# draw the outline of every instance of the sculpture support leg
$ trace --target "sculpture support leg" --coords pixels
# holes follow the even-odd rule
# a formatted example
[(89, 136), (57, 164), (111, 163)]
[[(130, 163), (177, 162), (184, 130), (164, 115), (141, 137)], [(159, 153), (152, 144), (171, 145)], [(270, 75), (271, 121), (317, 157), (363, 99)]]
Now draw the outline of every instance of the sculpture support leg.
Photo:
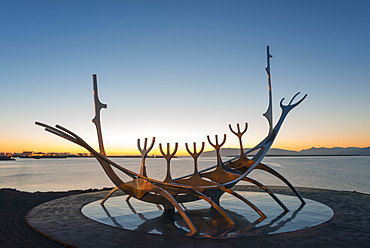
[(217, 210), (221, 215), (225, 217), (225, 218), (231, 225), (235, 225), (236, 224), (226, 212), (217, 204), (209, 197), (199, 192), (195, 191), (194, 191), (197, 197), (198, 197), (206, 201), (211, 204), (211, 206)]
[(243, 180), (254, 184), (265, 191), (267, 193), (284, 209), (284, 211), (288, 212), (289, 210), (280, 200), (274, 193), (269, 190), (266, 186), (259, 182), (253, 179), (246, 177), (242, 179)]
[(118, 187), (114, 187), (105, 197), (100, 203), (102, 206), (104, 204), (109, 197), (119, 189)]
[(244, 202), (257, 212), (260, 216), (261, 221), (262, 220), (266, 218), (266, 215), (258, 208), (252, 203), (248, 200), (239, 194), (232, 190), (225, 187), (223, 187), (220, 189), (236, 197)]
[(275, 176), (284, 182), (295, 194), (298, 197), (302, 204), (306, 204), (306, 202), (304, 200), (297, 191), (294, 187), (289, 181), (276, 171), (266, 165), (262, 164), (259, 164), (256, 168), (256, 169), (260, 169), (265, 171)]
[(196, 227), (195, 226), (184, 210), (179, 206), (178, 202), (174, 199), (172, 195), (166, 191), (162, 189), (158, 192), (158, 193), (169, 201), (178, 211), (188, 226), (190, 230), (191, 231), (187, 233), (186, 236), (193, 236), (197, 231)]

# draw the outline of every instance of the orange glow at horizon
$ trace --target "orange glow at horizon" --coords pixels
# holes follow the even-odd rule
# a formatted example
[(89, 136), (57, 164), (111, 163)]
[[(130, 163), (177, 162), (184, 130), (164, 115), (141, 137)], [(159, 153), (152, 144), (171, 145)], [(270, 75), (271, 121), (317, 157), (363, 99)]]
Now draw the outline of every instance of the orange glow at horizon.
[[(56, 145), (46, 147), (40, 146), (24, 146), (21, 148), (16, 146), (0, 145), (0, 152), (9, 153), (22, 153), (23, 151), (46, 152), (44, 153), (55, 152), (60, 153), (64, 152), (68, 152), (72, 154), (87, 153), (88, 151), (83, 148), (70, 146)], [(309, 143), (309, 145), (304, 143), (300, 144), (296, 144), (293, 142), (278, 142), (271, 147), (274, 148), (295, 151), (299, 151), (312, 148), (313, 147), (317, 148), (324, 147), (328, 148), (339, 147), (356, 147), (363, 148), (370, 147), (366, 144), (352, 145), (341, 144), (323, 143), (314, 145)], [(132, 148), (120, 149), (106, 149), (107, 156), (140, 155), (140, 153), (136, 147)], [(175, 156), (189, 156), (189, 155), (185, 148), (179, 148)], [(155, 147), (149, 152), (148, 156), (155, 155), (161, 155), (159, 148)], [(228, 146), (222, 148), (230, 148), (239, 149), (239, 146)], [(212, 146), (204, 149), (204, 152), (213, 150)], [(249, 146), (244, 148), (251, 148)], [(93, 147), (97, 150), (99, 148)]]
[[(323, 147), (329, 148), (338, 147), (358, 147), (362, 148), (369, 147), (370, 136), (366, 133), (361, 133), (354, 130), (351, 132), (343, 132), (340, 136), (329, 133), (329, 136), (325, 136), (329, 130), (317, 132), (314, 135), (310, 135), (311, 131), (306, 133), (298, 129), (294, 130), (288, 125), (278, 136), (272, 147), (286, 150), (299, 151), (314, 147), (318, 148)], [(52, 152), (68, 152), (72, 154), (83, 153), (87, 152), (84, 148), (57, 137), (52, 136), (48, 133), (40, 131), (41, 132), (29, 132), (22, 135), (12, 133), (8, 133), (0, 139), (0, 152), (9, 153), (20, 153), (24, 151), (28, 151), (43, 152), (47, 153)], [(131, 137), (126, 137), (118, 136), (113, 133), (106, 136), (105, 148), (108, 155), (115, 155), (119, 156), (126, 155), (141, 155), (136, 146), (138, 139)], [(207, 141), (203, 139), (196, 140), (192, 137), (177, 135), (174, 137), (169, 135), (165, 136), (162, 132), (149, 155), (161, 155), (158, 145), (160, 143), (164, 144), (169, 140), (172, 151), (175, 139), (179, 141), (179, 148), (175, 156), (187, 156), (189, 155), (185, 148), (185, 142), (194, 139), (197, 143), (198, 148), (201, 141)], [(264, 134), (257, 131), (257, 135), (247, 135), (243, 141), (244, 148), (252, 148), (264, 138)], [(226, 143), (222, 148), (240, 148), (237, 140), (231, 135), (229, 135)], [(91, 144), (94, 149), (98, 150), (95, 134), (89, 136), (83, 135), (87, 143)], [(209, 151), (214, 149), (206, 142), (205, 151)], [(170, 132), (173, 130), (166, 130)]]

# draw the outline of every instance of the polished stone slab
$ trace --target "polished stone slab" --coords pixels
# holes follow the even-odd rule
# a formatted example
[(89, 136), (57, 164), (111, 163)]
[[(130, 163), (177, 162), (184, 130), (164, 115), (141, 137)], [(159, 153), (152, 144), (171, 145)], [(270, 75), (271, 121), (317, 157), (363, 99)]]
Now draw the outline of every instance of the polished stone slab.
[[(307, 199), (305, 205), (301, 205), (301, 203), (296, 196), (277, 195), (290, 211), (286, 213), (267, 193), (255, 192), (244, 192), (240, 191), (239, 193), (258, 207), (266, 214), (267, 218), (262, 220), (256, 212), (243, 202), (228, 194), (223, 195), (221, 199), (221, 205), (232, 219), (236, 222), (236, 226), (231, 226), (218, 212), (211, 208), (207, 202), (201, 200), (194, 202), (186, 203), (182, 205), (198, 230), (196, 237), (222, 237), (227, 238), (249, 236), (258, 236), (289, 232), (300, 230), (321, 224), (331, 219), (334, 213), (331, 208), (319, 202)], [(126, 202), (126, 196), (111, 197), (104, 205), (100, 205), (100, 200), (89, 203), (82, 208), (82, 213), (89, 218), (104, 224), (128, 230), (156, 234), (183, 236), (190, 231), (181, 216), (176, 211), (173, 215), (164, 214), (161, 206), (143, 202), (133, 198)]]

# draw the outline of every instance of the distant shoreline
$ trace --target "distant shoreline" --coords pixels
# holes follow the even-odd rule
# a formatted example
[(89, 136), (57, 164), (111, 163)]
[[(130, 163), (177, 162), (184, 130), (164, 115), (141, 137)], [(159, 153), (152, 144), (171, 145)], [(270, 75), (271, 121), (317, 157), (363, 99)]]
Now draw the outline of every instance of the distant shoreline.
[[(370, 156), (370, 155), (270, 155), (268, 154), (264, 156), (267, 157), (362, 157), (360, 156), (366, 157)], [(53, 159), (72, 158), (94, 158), (94, 156), (70, 156), (60, 157), (44, 156), (46, 157), (39, 156), (41, 157), (37, 157), (37, 159)], [(139, 155), (128, 156), (126, 155), (114, 155), (110, 156), (106, 156), (109, 158), (141, 158), (141, 156)], [(145, 158), (148, 158), (146, 159), (155, 158), (163, 158), (163, 156), (150, 156)], [(239, 157), (239, 155), (229, 155), (227, 156), (222, 156), (225, 157), (231, 158), (234, 157)], [(13, 159), (0, 159), (0, 161), (15, 161), (14, 157)], [(22, 157), (19, 159), (28, 159), (26, 158), (32, 159), (36, 159), (35, 157)], [(192, 157), (190, 156), (177, 156), (173, 159), (177, 158), (186, 157)], [(207, 155), (199, 156), (202, 157), (212, 157), (214, 156)], [(247, 157), (251, 157), (254, 155), (247, 155)]]
[[(285, 156), (289, 157), (294, 156), (292, 157), (309, 156), (370, 156), (370, 147), (363, 148), (353, 147), (344, 148), (340, 147), (328, 148), (313, 148), (308, 149), (299, 151), (288, 150), (276, 148), (272, 148), (267, 152), (266, 156), (271, 157), (278, 157)], [(221, 156), (232, 157), (240, 154), (240, 149), (234, 148), (224, 148), (220, 150)], [(212, 151), (207, 151), (202, 154), (202, 156), (214, 156), (216, 151)], [(257, 152), (255, 150), (250, 153), (246, 156), (254, 156)], [(251, 151), (250, 147), (243, 150), (246, 152)]]
[[(358, 147), (339, 147), (327, 148), (323, 147), (317, 148), (313, 147), (311, 148), (299, 151), (281, 149), (279, 148), (271, 148), (266, 155), (268, 157), (290, 157), (333, 156), (370, 156), (370, 147), (366, 147), (362, 148)], [(31, 151), (26, 151), (22, 153), (0, 153), (0, 156), (7, 157), (18, 158), (16, 157), (25, 158), (33, 158), (37, 159), (42, 158), (47, 158), (82, 157), (93, 157), (88, 153), (84, 153), (72, 154), (68, 152), (58, 153), (54, 152), (52, 153), (45, 153), (39, 152), (35, 153)], [(221, 148), (220, 153), (222, 157), (238, 157), (240, 153), (240, 148)], [(124, 158), (140, 158), (142, 157), (139, 153), (134, 155), (112, 155), (107, 157)], [(216, 154), (214, 149), (209, 151), (204, 151), (201, 155), (201, 157), (214, 157)], [(152, 154), (147, 156), (146, 158), (163, 158), (163, 156), (161, 155)], [(243, 148), (244, 152), (250, 152), (252, 148)], [(254, 156), (257, 151), (253, 151), (246, 156)], [(189, 155), (179, 156), (177, 157), (188, 157)]]
[[(370, 155), (271, 155), (268, 154), (264, 156), (267, 157), (316, 157), (321, 156), (319, 157), (331, 156), (329, 157), (339, 156), (343, 157), (344, 156), (370, 156)], [(233, 156), (226, 156), (229, 157), (235, 157)]]

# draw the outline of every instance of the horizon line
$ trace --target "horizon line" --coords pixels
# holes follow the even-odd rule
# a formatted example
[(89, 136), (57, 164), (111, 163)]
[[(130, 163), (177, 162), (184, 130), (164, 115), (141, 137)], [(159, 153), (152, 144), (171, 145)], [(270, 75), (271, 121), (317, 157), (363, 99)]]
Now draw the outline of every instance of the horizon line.
[[(360, 147), (356, 146), (340, 147), (316, 147), (314, 146), (309, 148), (298, 150), (294, 150), (281, 148), (273, 147), (270, 149), (276, 149), (288, 151), (300, 152), (305, 150), (314, 149), (332, 149), (339, 148), (344, 149), (357, 148), (359, 149), (370, 148), (370, 146)], [(68, 153), (72, 155), (81, 154), (91, 154), (88, 152), (68, 152), (70, 151), (57, 152), (53, 151), (49, 152), (45, 152), (34, 150), (25, 150), (21, 152), (0, 152), (0, 154), (21, 154), (26, 152), (45, 153), (45, 154), (56, 153), (60, 154), (64, 153)], [(116, 153), (113, 155), (107, 155), (110, 156), (140, 156), (140, 154), (138, 153), (124, 154), (119, 155)], [(235, 149), (239, 150), (241, 148), (233, 147), (224, 147), (226, 148), (222, 148), (219, 150), (226, 149)], [(149, 156), (161, 156), (161, 153), (158, 154), (154, 152)], [(204, 151), (202, 153), (215, 151), (216, 150), (213, 149)], [(252, 148), (243, 148), (243, 150), (247, 150)], [(177, 155), (180, 156), (188, 156), (186, 155)], [(109, 154), (109, 151), (107, 151), (107, 154)]]

